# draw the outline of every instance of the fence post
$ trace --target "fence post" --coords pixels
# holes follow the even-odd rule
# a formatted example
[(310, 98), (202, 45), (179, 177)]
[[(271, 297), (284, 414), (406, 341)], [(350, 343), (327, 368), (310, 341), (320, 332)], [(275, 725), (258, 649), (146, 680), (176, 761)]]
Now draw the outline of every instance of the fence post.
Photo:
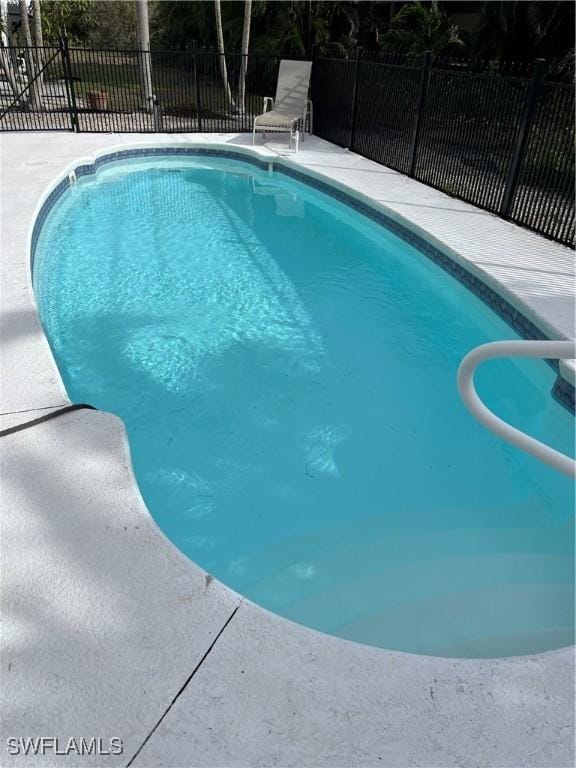
[(418, 146), (420, 137), (424, 111), (429, 83), (432, 57), (432, 53), (428, 51), (424, 53), (419, 90), (417, 110), (413, 129), (411, 155), (410, 164), (408, 173), (410, 177), (414, 177), (416, 167)]
[(163, 132), (163, 125), (161, 105), (160, 97), (154, 94), (148, 98), (151, 103), (153, 115), (154, 132), (158, 133)]
[(505, 218), (509, 217), (517, 188), (522, 165), (528, 144), (529, 135), (533, 120), (540, 86), (546, 71), (546, 61), (540, 58), (534, 61), (532, 76), (526, 95), (521, 121), (513, 157), (508, 175), (500, 209), (498, 214)]
[(358, 74), (359, 70), (359, 64), (360, 58), (359, 49), (357, 46), (355, 53), (355, 60), (354, 77), (352, 101), (352, 106), (351, 129), (349, 147), (350, 151), (354, 151), (356, 129), (357, 111)]
[(200, 99), (200, 92), (197, 67), (197, 41), (193, 39), (193, 78), (194, 82), (197, 116), (198, 132), (202, 132), (201, 106)]
[(76, 132), (80, 132), (77, 107), (71, 69), (71, 65), (69, 56), (68, 41), (66, 36), (62, 36), (59, 41), (59, 45), (62, 57), (62, 61), (65, 85), (69, 107), (72, 126), (72, 130)]

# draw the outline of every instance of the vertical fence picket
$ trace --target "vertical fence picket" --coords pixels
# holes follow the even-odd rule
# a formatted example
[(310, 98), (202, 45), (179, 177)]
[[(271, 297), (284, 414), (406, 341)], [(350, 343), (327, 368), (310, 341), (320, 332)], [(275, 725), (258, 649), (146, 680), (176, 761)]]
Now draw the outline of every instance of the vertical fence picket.
[(432, 56), (431, 52), (427, 51), (424, 55), (422, 68), (417, 109), (414, 121), (411, 155), (409, 170), (409, 174), (412, 178), (415, 174), (417, 159), (419, 140), (423, 121), (430, 76)]
[(352, 105), (351, 127), (350, 132), (349, 148), (353, 151), (355, 151), (355, 141), (356, 126), (357, 114), (358, 79), (360, 58), (360, 50), (357, 48), (355, 55), (355, 62), (353, 80)]
[(532, 78), (527, 93), (515, 149), (499, 214), (505, 218), (509, 216), (516, 191), (522, 162), (525, 155), (530, 131), (537, 101), (538, 92), (546, 70), (546, 63), (544, 59), (537, 59), (534, 63)]
[(195, 99), (196, 103), (197, 128), (198, 132), (202, 132), (202, 108), (200, 94), (200, 89), (198, 72), (197, 49), (197, 41), (193, 40), (193, 75)]

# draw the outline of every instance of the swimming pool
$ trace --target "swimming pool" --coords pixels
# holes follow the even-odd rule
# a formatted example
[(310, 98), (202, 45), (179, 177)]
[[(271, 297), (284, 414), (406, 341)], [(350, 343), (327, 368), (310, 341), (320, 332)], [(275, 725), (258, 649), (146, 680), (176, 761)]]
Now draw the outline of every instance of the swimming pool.
[[(137, 481), (152, 516), (178, 547), (212, 574), (256, 602), (280, 614), (323, 631), (386, 648), (450, 656), (498, 656), (541, 651), (573, 643), (573, 489), (570, 481), (494, 437), (475, 422), (458, 399), (455, 370), (466, 351), (486, 341), (519, 337), (479, 299), (405, 241), (340, 202), (296, 180), (229, 159), (160, 157), (118, 162), (86, 176), (61, 195), (44, 222), (35, 250), (34, 281), (40, 314), (70, 398), (117, 413), (126, 423)], [(480, 395), (492, 409), (518, 427), (566, 452), (573, 452), (571, 416), (549, 396), (556, 375), (544, 362), (499, 360), (482, 366), (477, 376)]]

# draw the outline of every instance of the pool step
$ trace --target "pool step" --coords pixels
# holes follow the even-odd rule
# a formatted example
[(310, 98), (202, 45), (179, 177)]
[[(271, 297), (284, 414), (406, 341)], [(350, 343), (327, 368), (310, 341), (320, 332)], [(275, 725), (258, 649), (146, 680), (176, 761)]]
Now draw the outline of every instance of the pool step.
[[(265, 605), (287, 617), (322, 630), (361, 641), (414, 652), (463, 655), (499, 655), (535, 652), (571, 641), (573, 563), (566, 544), (571, 540), (565, 526), (555, 528), (458, 530), (389, 536), (381, 527), (381, 521), (369, 521), (361, 532), (351, 525), (347, 537), (342, 526), (288, 542), (279, 542), (264, 553), (245, 560), (246, 575), (240, 588), (250, 599)], [(250, 571), (265, 575), (250, 581)], [(341, 624), (341, 616), (350, 617), (346, 624)]]
[[(430, 578), (434, 570), (414, 567), (384, 574), (385, 585), (379, 580), (353, 579), (284, 606), (278, 611), (287, 618), (345, 638), (398, 650), (427, 654), (483, 657), (534, 653), (574, 642), (573, 619), (574, 592), (570, 583), (537, 581), (544, 565), (539, 558), (527, 558), (521, 573), (517, 573), (518, 583), (505, 582), (495, 559), (484, 565), (493, 569), (492, 584), (485, 586), (463, 585), (470, 574), (462, 573), (462, 584), (442, 582), (441, 578), (435, 579), (433, 585), (427, 582), (424, 596), (418, 595), (418, 579)], [(356, 617), (344, 624), (340, 620), (343, 615)], [(266, 596), (268, 606), (271, 598), (269, 592)]]
[(572, 645), (574, 641), (574, 627), (570, 607), (573, 603), (573, 590), (569, 584), (523, 584), (500, 585), (497, 589), (469, 590), (425, 601), (403, 604), (380, 612), (375, 611), (357, 620), (335, 628), (332, 632), (341, 637), (369, 644), (382, 645), (390, 649), (452, 657), (474, 657), (478, 658), (538, 653), (548, 649)]
[[(279, 540), (257, 551), (246, 553), (239, 559), (242, 573), (233, 573), (235, 585), (245, 591), (262, 591), (273, 580), (276, 591), (286, 591), (286, 603), (310, 593), (311, 584), (315, 585), (313, 591), (348, 581), (357, 570), (377, 576), (393, 567), (406, 563), (427, 561), (440, 557), (475, 556), (494, 553), (566, 555), (569, 550), (569, 543), (573, 537), (572, 529), (564, 525), (544, 529), (535, 527), (519, 530), (515, 528), (455, 529), (417, 533), (390, 531), (379, 517), (362, 521), (336, 525), (303, 535)], [(279, 594), (276, 599), (277, 605), (280, 600)]]

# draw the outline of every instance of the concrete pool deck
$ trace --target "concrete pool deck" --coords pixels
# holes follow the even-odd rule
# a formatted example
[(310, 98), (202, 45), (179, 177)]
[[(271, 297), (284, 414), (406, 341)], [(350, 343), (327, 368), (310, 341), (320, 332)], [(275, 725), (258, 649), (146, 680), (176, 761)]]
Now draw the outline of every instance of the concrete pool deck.
[[(0, 766), (50, 765), (237, 766), (531, 766), (558, 768), (573, 765), (574, 648), (532, 656), (481, 660), (453, 660), (384, 651), (322, 635), (264, 611), (210, 578), (183, 555), (160, 532), (142, 502), (132, 474), (128, 445), (121, 421), (108, 413), (77, 411), (1, 439), (2, 564), (3, 608), (1, 679), (3, 717), (0, 748)], [(332, 181), (350, 186), (425, 231), (518, 306), (550, 337), (574, 336), (574, 252), (358, 156), (312, 137), (290, 161)], [(37, 317), (30, 286), (28, 238), (37, 205), (48, 187), (74, 162), (93, 158), (94, 153), (139, 145), (215, 144), (242, 148), (252, 138), (233, 135), (139, 135), (31, 133), (1, 136), (1, 267), (0, 346), (2, 374), (2, 428), (20, 424), (69, 403)], [(70, 738), (122, 738), (121, 755), (56, 756), (52, 747), (37, 755), (10, 754), (7, 739), (58, 737), (61, 752)], [(276, 158), (285, 145), (281, 139), (255, 149), (261, 157)]]

